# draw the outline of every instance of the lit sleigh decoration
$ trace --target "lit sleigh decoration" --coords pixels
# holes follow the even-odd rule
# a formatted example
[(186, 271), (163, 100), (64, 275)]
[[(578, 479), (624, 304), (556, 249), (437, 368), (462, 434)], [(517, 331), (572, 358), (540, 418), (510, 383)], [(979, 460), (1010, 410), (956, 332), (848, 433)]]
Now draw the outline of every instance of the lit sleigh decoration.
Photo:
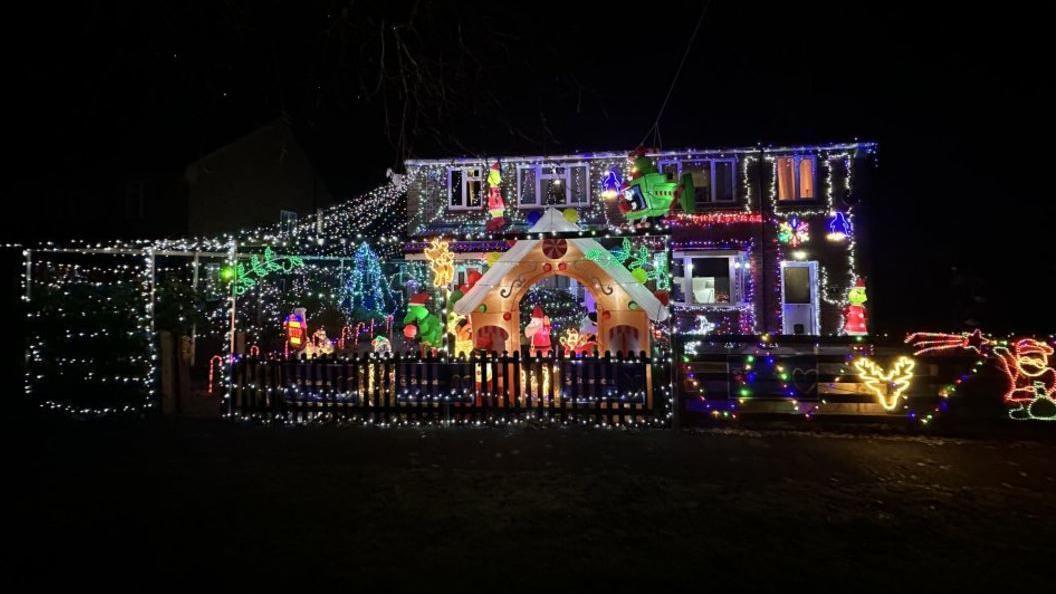
[(1007, 384), (1002, 399), (1009, 408), (1009, 418), (1016, 420), (1035, 420), (1056, 421), (1056, 369), (1052, 368), (1051, 358), (1055, 350), (1049, 343), (1032, 338), (1020, 338), (1010, 343), (994, 340), (977, 330), (970, 333), (945, 333), (919, 332), (908, 335), (905, 342), (916, 348), (915, 355), (951, 353), (961, 350), (972, 351), (980, 356), (980, 360), (993, 359), (1006, 378)]

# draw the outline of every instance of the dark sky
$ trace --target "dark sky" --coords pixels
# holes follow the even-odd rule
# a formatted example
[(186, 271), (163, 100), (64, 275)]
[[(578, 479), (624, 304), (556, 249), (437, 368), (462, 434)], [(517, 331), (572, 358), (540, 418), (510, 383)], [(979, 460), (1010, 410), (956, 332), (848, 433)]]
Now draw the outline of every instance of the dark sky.
[[(77, 234), (76, 221), (19, 200), (20, 190), (39, 183), (82, 189), (87, 202), (130, 175), (177, 175), (187, 163), (279, 116), (287, 117), (336, 195), (373, 187), (401, 157), (634, 148), (652, 124), (702, 8), (695, 2), (602, 3), (579, 6), (563, 3), (167, 2), (121, 6), (102, 3), (13, 9), (3, 20), (6, 134), (3, 198), (15, 207), (1, 239), (29, 240), (48, 234)], [(1010, 5), (843, 3), (712, 2), (660, 125), (663, 147), (809, 143), (859, 138), (880, 141), (880, 174), (870, 224), (875, 313), (893, 330), (923, 326), (950, 328), (972, 315), (990, 329), (1053, 330), (1052, 298), (1045, 291), (1056, 269), (1051, 241), (1054, 207), (1040, 135), (1051, 119), (1040, 108), (1042, 89), (1050, 84), (1040, 17)]]

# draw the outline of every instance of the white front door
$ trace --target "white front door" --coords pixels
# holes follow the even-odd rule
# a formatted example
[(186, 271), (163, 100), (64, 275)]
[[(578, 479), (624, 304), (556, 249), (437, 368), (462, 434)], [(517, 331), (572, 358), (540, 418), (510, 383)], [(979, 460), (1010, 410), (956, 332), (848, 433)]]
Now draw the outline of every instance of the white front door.
[(784, 261), (781, 266), (782, 308), (782, 330), (784, 334), (809, 335), (820, 335), (819, 323), (818, 282), (817, 261)]

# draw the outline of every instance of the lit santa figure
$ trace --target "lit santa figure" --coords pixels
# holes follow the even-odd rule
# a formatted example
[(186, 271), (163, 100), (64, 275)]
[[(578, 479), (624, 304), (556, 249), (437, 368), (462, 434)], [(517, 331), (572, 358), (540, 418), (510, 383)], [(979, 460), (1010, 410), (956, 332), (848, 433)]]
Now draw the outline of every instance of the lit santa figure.
[(501, 179), (500, 166), (497, 161), (491, 167), (487, 177), (487, 182), (489, 186), (488, 203), (488, 210), (491, 218), (486, 225), (486, 232), (495, 232), (502, 229), (506, 225), (505, 212), (505, 204), (500, 189)]
[(863, 278), (858, 278), (854, 287), (848, 293), (848, 299), (849, 303), (844, 309), (844, 332), (848, 335), (868, 335), (865, 306), (863, 305), (867, 300), (865, 285)]
[(533, 354), (540, 352), (543, 354), (549, 354), (551, 347), (551, 323), (549, 317), (545, 315), (541, 307), (537, 304), (533, 310), (531, 321), (528, 323), (524, 331), (525, 336), (529, 339), (530, 351)]

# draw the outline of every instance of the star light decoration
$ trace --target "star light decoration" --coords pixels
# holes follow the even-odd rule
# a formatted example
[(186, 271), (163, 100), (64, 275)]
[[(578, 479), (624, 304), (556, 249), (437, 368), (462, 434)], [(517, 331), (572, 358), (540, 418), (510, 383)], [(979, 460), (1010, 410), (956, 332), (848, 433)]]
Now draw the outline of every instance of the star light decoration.
[(962, 333), (958, 334), (929, 332), (915, 332), (908, 335), (904, 342), (915, 347), (914, 356), (918, 356), (929, 353), (961, 349), (972, 350), (976, 353), (982, 353), (981, 349), (990, 344), (991, 340), (985, 336), (977, 329), (970, 333)]

